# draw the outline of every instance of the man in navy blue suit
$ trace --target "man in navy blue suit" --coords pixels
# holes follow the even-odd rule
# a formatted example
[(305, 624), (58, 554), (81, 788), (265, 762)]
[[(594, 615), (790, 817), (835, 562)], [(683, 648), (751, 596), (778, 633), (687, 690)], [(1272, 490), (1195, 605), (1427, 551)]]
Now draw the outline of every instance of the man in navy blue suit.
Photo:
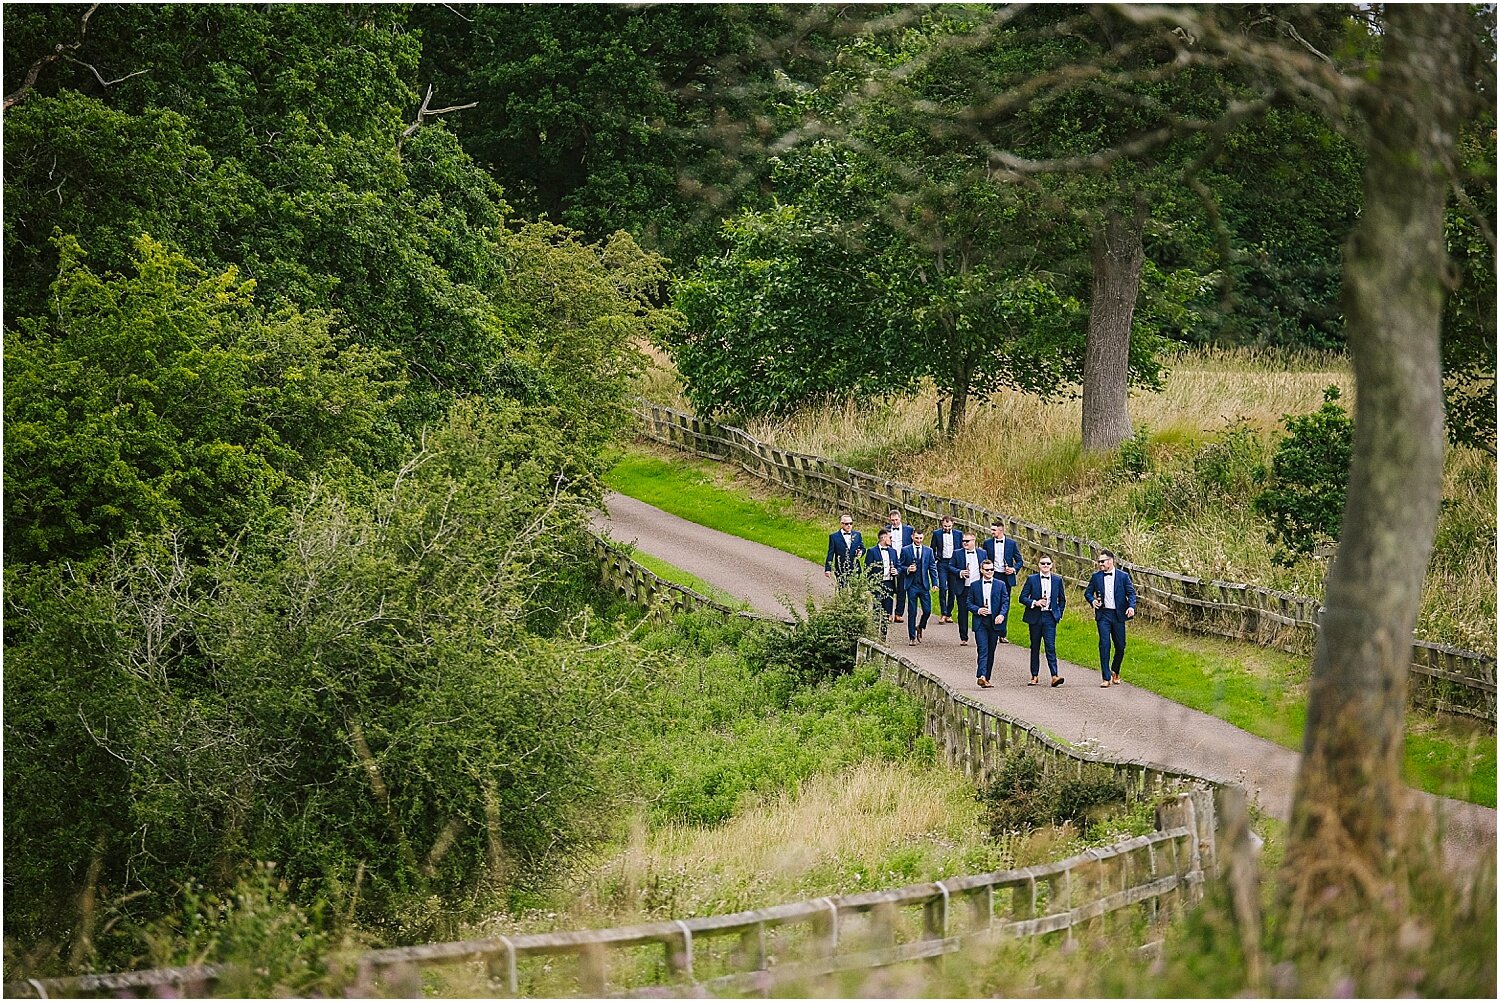
[(956, 600), (958, 625), (961, 645), (967, 645), (968, 641), (971, 612), (968, 602), (968, 589), (971, 584), (979, 580), (981, 563), (984, 558), (983, 552), (977, 549), (975, 537), (971, 533), (965, 532), (962, 538), (962, 547), (955, 555), (949, 567), (960, 582)]
[(972, 617), (972, 624), (977, 650), (976, 682), (980, 688), (992, 687), (991, 678), (999, 630), (1005, 618), (1003, 610), (1009, 601), (1008, 590), (1003, 580), (995, 575), (993, 562), (986, 558), (981, 563), (981, 579), (968, 584), (967, 597)]
[(1043, 555), (1039, 559), (1039, 572), (1031, 575), (1025, 580), (1019, 600), (1023, 607), (1023, 621), (1028, 624), (1030, 636), (1030, 686), (1039, 685), (1039, 665), (1041, 649), (1044, 644), (1053, 688), (1063, 684), (1064, 678), (1060, 676), (1056, 651), (1056, 628), (1065, 608), (1065, 593), (1062, 577), (1053, 573), (1053, 562), (1051, 557)]
[(961, 551), (963, 533), (954, 527), (952, 515), (941, 518), (941, 527), (932, 534), (931, 544), (938, 566), (940, 623), (953, 623), (954, 604), (961, 598), (963, 583), (955, 569), (951, 566), (953, 558)]
[[(990, 526), (991, 538), (980, 544), (985, 553), (995, 563), (995, 574), (1007, 585), (1007, 595), (1015, 588), (1017, 579), (1016, 573), (1025, 566), (1020, 553), (1019, 547), (1015, 540), (1007, 537), (1003, 525), (998, 522), (992, 522)], [(998, 638), (999, 642), (1007, 643), (1007, 628), (1002, 624)], [(1008, 618), (1009, 608), (1008, 597), (1005, 611)]]
[[(902, 579), (907, 595), (909, 645), (913, 646), (923, 642), (925, 628), (931, 616), (931, 589), (937, 584), (938, 575), (934, 551), (924, 544), (924, 534), (919, 528), (912, 531), (912, 544), (901, 549), (900, 562), (903, 572)], [(919, 607), (922, 613), (920, 623), (917, 617)]]
[(857, 566), (865, 551), (861, 533), (853, 529), (852, 515), (844, 514), (840, 516), (840, 529), (830, 534), (825, 562), (825, 577), (836, 577), (838, 585), (844, 585)]
[[(1094, 572), (1085, 591), (1085, 599), (1094, 606), (1098, 632), (1103, 687), (1120, 684), (1120, 671), (1126, 644), (1126, 621), (1134, 617), (1137, 595), (1127, 571), (1116, 568), (1114, 553), (1103, 549), (1098, 558), (1099, 569)], [(1111, 646), (1114, 656), (1111, 662)]]
[(865, 555), (866, 570), (873, 583), (876, 603), (881, 612), (879, 616), (881, 639), (886, 639), (889, 623), (895, 621), (893, 602), (900, 574), (899, 553), (891, 544), (891, 532), (883, 527), (879, 532), (877, 545), (869, 548)]
[[(912, 543), (912, 527), (903, 524), (901, 512), (893, 508), (888, 515), (889, 529), (891, 533), (891, 545), (899, 552)], [(893, 622), (903, 622), (906, 610), (906, 589), (899, 584), (896, 591)]]

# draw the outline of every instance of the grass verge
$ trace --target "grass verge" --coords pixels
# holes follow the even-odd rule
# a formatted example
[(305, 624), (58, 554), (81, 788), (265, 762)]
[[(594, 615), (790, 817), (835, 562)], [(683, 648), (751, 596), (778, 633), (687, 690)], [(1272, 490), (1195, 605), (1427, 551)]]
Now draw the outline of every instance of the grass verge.
[[(1307, 660), (1269, 648), (1177, 632), (1155, 624), (1138, 623), (1131, 626), (1127, 667), (1131, 683), (1218, 718), (1285, 747), (1299, 750), (1306, 712)], [(702, 525), (821, 563), (832, 519), (794, 501), (764, 496), (764, 489), (721, 465), (639, 445), (624, 452), (605, 480), (612, 489)], [(1493, 735), (1473, 732), (1466, 724), (1450, 722), (1424, 714), (1411, 714), (1406, 747), (1406, 779), (1415, 788), (1492, 807), (1496, 806), (1496, 747)], [(1059, 626), (1059, 655), (1086, 668), (1097, 663), (1097, 634), (1090, 619), (1069, 614)]]

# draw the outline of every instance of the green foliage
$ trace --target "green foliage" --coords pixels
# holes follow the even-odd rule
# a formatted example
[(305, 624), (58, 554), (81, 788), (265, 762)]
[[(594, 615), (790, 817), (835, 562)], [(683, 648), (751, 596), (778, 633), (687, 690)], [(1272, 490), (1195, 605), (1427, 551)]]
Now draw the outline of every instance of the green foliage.
[(819, 606), (810, 597), (804, 614), (792, 607), (796, 622), (790, 630), (770, 635), (760, 658), (766, 671), (784, 673), (793, 688), (819, 684), (848, 674), (854, 670), (857, 640), (871, 633), (871, 603), (868, 588), (856, 581)]
[(1335, 386), (1327, 388), (1323, 407), (1311, 414), (1283, 418), (1288, 433), (1277, 446), (1267, 487), (1255, 497), (1255, 509), (1273, 523), (1269, 538), (1281, 546), (1278, 559), (1289, 562), (1292, 554), (1309, 554), (1319, 542), (1337, 540), (1341, 528), (1353, 438), (1353, 421), (1338, 402), (1339, 392)]
[(215, 983), (215, 994), (224, 997), (306, 997), (330, 994), (349, 983), (351, 971), (343, 970), (334, 953), (341, 945), (330, 927), (335, 923), (324, 907), (304, 908), (291, 899), (289, 884), (277, 876), (275, 863), (260, 863), (223, 893), (211, 892), (195, 881), (182, 888), (175, 910), (137, 933), (147, 953), (140, 963), (155, 967), (215, 964), (225, 972)]
[(1458, 144), (1470, 176), (1456, 189), (1463, 197), (1449, 207), (1445, 220), (1446, 245), (1459, 275), (1456, 287), (1450, 290), (1444, 305), (1442, 347), (1446, 403), (1446, 428), (1450, 441), (1496, 453), (1496, 296), (1495, 251), (1492, 238), (1496, 225), (1494, 122), (1492, 101), (1486, 113), (1489, 127), (1475, 126), (1463, 131)]
[(739, 419), (787, 412), (806, 402), (847, 395), (877, 396), (911, 387), (911, 374), (891, 370), (886, 318), (868, 256), (846, 245), (831, 232), (831, 222), (796, 206), (778, 206), (762, 212), (747, 212), (724, 223), (725, 252), (719, 256), (700, 260), (697, 271), (677, 284), (674, 303), (686, 320), (681, 332), (666, 342), (696, 409), (705, 414), (724, 413)]
[[(263, 527), (259, 543), (232, 545), (194, 562), (171, 537), (146, 538), (113, 548), (88, 563), (7, 566), (6, 876), (19, 904), (6, 912), (7, 928), (67, 944), (90, 858), (101, 862), (96, 880), (116, 898), (146, 892), (130, 910), (151, 914), (174, 888), (192, 877), (214, 892), (230, 884), (244, 859), (278, 859), (300, 899), (339, 898), (371, 922), (388, 921), (402, 901), (434, 893), (456, 906), (479, 887), (530, 879), (578, 838), (599, 786), (588, 749), (601, 728), (594, 674), (578, 666), (569, 640), (544, 641), (521, 628), (526, 610), (578, 547), (569, 543), (597, 495), (558, 490), (558, 472), (573, 468), (570, 439), (538, 412), (467, 405), (397, 472), (364, 482), (314, 483), (287, 516)], [(407, 925), (402, 935), (431, 936), (439, 929)]]
[(83, 249), (74, 238), (60, 237), (61, 270), (52, 286), (49, 316), (25, 321), (6, 340), (5, 392), (6, 556), (21, 561), (80, 556), (135, 531), (181, 530), (183, 542), (198, 549), (221, 542), (267, 514), (291, 484), (305, 478), (331, 458), (368, 449), (369, 438), (396, 384), (382, 378), (390, 357), (358, 346), (338, 347), (327, 315), (302, 315), (288, 308), (268, 317), (253, 300), (254, 283), (241, 280), (235, 269), (211, 275), (146, 236), (137, 241), (131, 276), (97, 275), (85, 265)]
[(1137, 477), (1144, 475), (1150, 468), (1150, 457), (1148, 449), (1150, 438), (1149, 428), (1144, 425), (1139, 425), (1131, 437), (1118, 447), (1118, 463), (1120, 470), (1128, 476)]
[(1099, 807), (1126, 801), (1124, 784), (1101, 766), (1086, 766), (1081, 774), (1064, 776), (1056, 771), (1048, 771), (1044, 757), (1023, 748), (1007, 755), (995, 780), (981, 790), (979, 796), (984, 808), (986, 823), (992, 836), (998, 839), (1014, 832), (1023, 832), (1042, 825), (1066, 822), (1085, 828)]
[(767, 661), (788, 650), (780, 628), (704, 612), (683, 617), (641, 641), (646, 655), (625, 650), (619, 654), (621, 666), (633, 659), (643, 667), (624, 677), (638, 687), (629, 711), (629, 725), (612, 743), (606, 757), (618, 774), (618, 797), (647, 805), (655, 823), (717, 824), (730, 818), (748, 799), (794, 788), (806, 778), (868, 758), (929, 760), (932, 744), (920, 740), (921, 708), (893, 684), (879, 681), (873, 668), (859, 668), (816, 684), (789, 688), (782, 665)]
[[(273, 6), (181, 7), (103, 7), (90, 18), (87, 45), (96, 66), (128, 62), (149, 71), (109, 89), (98, 88), (82, 63), (58, 62), (39, 81), (37, 91), (6, 113), (6, 321), (43, 314), (57, 262), (48, 240), (55, 228), (80, 240), (102, 272), (127, 270), (135, 240), (145, 232), (215, 273), (233, 265), (258, 284), (267, 307), (335, 314), (341, 341), (393, 352), (407, 377), (407, 389), (383, 423), (384, 461), (391, 461), (456, 399), (473, 394), (555, 404), (577, 419), (584, 437), (620, 422), (618, 376), (633, 365), (628, 341), (671, 319), (656, 309), (661, 264), (621, 235), (595, 246), (562, 227), (516, 225), (495, 181), (476, 165), (442, 124), (428, 123), (398, 142), (412, 107), (419, 41), (401, 7)], [(5, 11), (7, 66), (28, 65), (73, 25), (41, 8)]]
[(1191, 335), (1213, 343), (1280, 345), (1335, 349), (1345, 344), (1341, 304), (1342, 245), (1359, 212), (1362, 196), (1363, 155), (1355, 143), (1328, 123), (1319, 110), (1290, 102), (1274, 107), (1225, 138), (1218, 162), (1209, 171), (1208, 183), (1218, 199), (1223, 224), (1232, 240), (1230, 256), (1220, 264), (1226, 281), (1215, 302), (1202, 302), (1203, 326)]
[(423, 32), (423, 80), (433, 80), (444, 103), (455, 104), (478, 98), (479, 106), (453, 119), (466, 149), (492, 170), (525, 213), (544, 213), (597, 239), (621, 228), (670, 253), (694, 245), (695, 230), (705, 230), (707, 212), (696, 212), (680, 186), (683, 175), (716, 176), (702, 130), (713, 105), (725, 96), (705, 91), (720, 78), (720, 63), (751, 51), (753, 27), (774, 21), (776, 12), (745, 6), (552, 6), (457, 4), (417, 7), (412, 20)]
[(1244, 501), (1260, 490), (1265, 481), (1265, 445), (1247, 420), (1236, 420), (1187, 453), (1164, 442), (1152, 446), (1150, 435), (1141, 432), (1120, 447), (1120, 467), (1137, 479), (1126, 500), (1125, 512), (1133, 519), (1157, 529), (1185, 527), (1205, 517), (1222, 517), (1225, 511), (1243, 507)]

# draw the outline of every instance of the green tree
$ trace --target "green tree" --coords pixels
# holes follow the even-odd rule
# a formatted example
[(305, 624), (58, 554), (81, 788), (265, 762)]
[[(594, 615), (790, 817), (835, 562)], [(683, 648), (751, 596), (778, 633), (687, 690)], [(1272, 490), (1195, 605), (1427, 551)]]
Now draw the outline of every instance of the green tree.
[[(134, 240), (145, 231), (213, 270), (233, 265), (258, 284), (267, 307), (335, 312), (344, 340), (398, 353), (409, 387), (388, 417), (384, 438), (395, 453), (457, 398), (470, 393), (502, 394), (544, 381), (519, 358), (530, 345), (499, 319), (507, 276), (496, 265), (512, 219), (499, 190), (440, 123), (423, 126), (399, 145), (405, 113), (416, 106), (415, 75), (420, 47), (400, 8), (277, 5), (208, 7), (141, 5), (98, 9), (77, 58), (92, 65), (131, 65), (147, 72), (106, 89), (85, 66), (70, 61), (48, 66), (28, 98), (6, 112), (6, 261), (6, 317), (39, 315), (58, 262), (46, 239), (56, 229), (78, 237), (103, 271), (124, 271)], [(6, 66), (24, 66), (61, 29), (49, 10), (6, 10)]]
[(213, 891), (230, 887), (251, 860), (275, 860), (299, 901), (353, 910), (397, 941), (452, 934), (409, 906), (425, 895), (440, 895), (452, 915), (482, 887), (503, 890), (528, 880), (582, 836), (596, 782), (588, 746), (611, 717), (580, 650), (530, 634), (526, 615), (546, 587), (572, 572), (581, 528), (599, 487), (559, 492), (558, 482), (579, 470), (581, 449), (544, 409), (464, 403), (395, 472), (312, 483), (284, 514), (198, 560), (170, 533), (131, 537), (85, 561), (6, 566), (5, 781), (7, 935), (60, 944), (65, 954), (91, 933), (79, 896), (92, 896), (128, 923), (159, 913), (189, 879)]
[(1337, 402), (1340, 392), (1332, 386), (1325, 390), (1324, 405), (1312, 414), (1283, 417), (1287, 435), (1277, 444), (1268, 485), (1254, 498), (1254, 508), (1273, 524), (1268, 538), (1280, 547), (1277, 559), (1290, 564), (1298, 554), (1311, 554), (1317, 544), (1338, 541), (1346, 500), (1354, 428), (1347, 412)]
[(650, 247), (691, 258), (711, 233), (711, 219), (682, 189), (682, 181), (697, 174), (699, 184), (724, 176), (703, 136), (714, 112), (707, 95), (720, 76), (720, 62), (748, 53), (755, 34), (782, 19), (773, 9), (751, 5), (643, 5), (599, 6), (458, 4), (418, 6), (412, 18), (423, 34), (423, 74), (449, 100), (479, 103), (455, 121), (465, 148), (495, 175), (525, 214), (543, 213), (598, 240), (624, 228)]
[(882, 292), (871, 271), (869, 249), (851, 245), (837, 235), (836, 224), (796, 205), (782, 205), (760, 212), (747, 211), (724, 223), (726, 250), (719, 257), (702, 259), (696, 271), (678, 283), (674, 302), (686, 321), (678, 333), (667, 342), (691, 400), (701, 412), (753, 417), (787, 412), (810, 401), (848, 395), (875, 396), (906, 390), (912, 385), (909, 372), (893, 370), (888, 363), (893, 357), (906, 357), (887, 336), (888, 323), (881, 309)]
[(264, 515), (290, 485), (309, 476), (329, 459), (370, 447), (369, 437), (397, 385), (387, 377), (391, 359), (378, 351), (337, 345), (328, 315), (305, 315), (286, 309), (267, 317), (234, 269), (211, 275), (146, 236), (137, 241), (132, 276), (98, 275), (89, 269), (77, 240), (60, 236), (61, 271), (52, 285), (50, 315), (21, 321), (6, 337), (5, 394), (6, 557), (10, 562), (76, 557), (132, 532), (176, 528), (193, 548), (213, 546)]
[[(1484, 113), (1458, 136), (1457, 160), (1465, 175), (1455, 185), (1456, 199), (1449, 205), (1445, 226), (1448, 252), (1458, 278), (1444, 304), (1442, 346), (1447, 431), (1450, 441), (1496, 454), (1496, 311), (1495, 240), (1496, 225), (1495, 168), (1495, 129), (1491, 101), (1481, 105)], [(1493, 83), (1493, 73), (1480, 77), (1480, 86)]]

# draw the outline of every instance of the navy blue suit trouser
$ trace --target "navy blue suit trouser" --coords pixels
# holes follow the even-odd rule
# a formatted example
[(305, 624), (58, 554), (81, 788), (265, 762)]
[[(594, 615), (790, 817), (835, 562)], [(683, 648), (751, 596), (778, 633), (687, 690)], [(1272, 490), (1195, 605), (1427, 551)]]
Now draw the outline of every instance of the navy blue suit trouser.
[(975, 616), (972, 623), (977, 652), (976, 678), (983, 677), (986, 681), (991, 679), (996, 649), (998, 645), (998, 628), (984, 618)]
[[(930, 589), (925, 587), (914, 587), (909, 590), (907, 597), (907, 605), (908, 611), (907, 622), (909, 638), (914, 640), (919, 629), (924, 630), (930, 619), (932, 608)], [(917, 615), (919, 608), (923, 614), (919, 623)]]
[(962, 607), (963, 602), (962, 591), (963, 583), (959, 576), (959, 572), (950, 570), (945, 567), (939, 572), (939, 603), (940, 615), (944, 617), (952, 617), (955, 603)]
[(1040, 655), (1044, 646), (1051, 677), (1057, 677), (1059, 672), (1056, 650), (1056, 635), (1057, 621), (1047, 614), (1040, 621), (1027, 624), (1030, 632), (1030, 673), (1032, 678), (1039, 677)]
[[(1118, 678), (1123, 660), (1126, 644), (1126, 622), (1122, 615), (1106, 615), (1096, 620), (1099, 637), (1099, 650), (1102, 676), (1104, 681), (1109, 681), (1112, 675)], [(1114, 653), (1111, 659), (1111, 647)]]
[(878, 605), (882, 613), (880, 626), (882, 639), (886, 636), (889, 621), (893, 611), (896, 592), (890, 582), (877, 582), (875, 594)]

